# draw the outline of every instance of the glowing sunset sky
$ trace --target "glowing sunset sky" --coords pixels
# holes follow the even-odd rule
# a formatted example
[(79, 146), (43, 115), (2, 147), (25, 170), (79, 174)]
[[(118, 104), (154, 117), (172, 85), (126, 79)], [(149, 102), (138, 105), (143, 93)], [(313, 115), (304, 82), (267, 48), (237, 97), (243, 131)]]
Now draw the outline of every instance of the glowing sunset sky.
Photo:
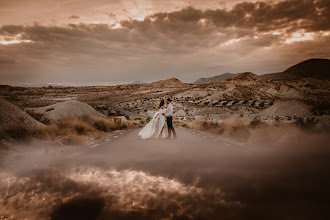
[(235, 73), (249, 71), (260, 74), (282, 71), (292, 65), (310, 58), (330, 58), (330, 0), (260, 0), (259, 2), (250, 0), (188, 0), (100, 0), (96, 1), (82, 0), (0, 0), (0, 84), (22, 85), (44, 83), (62, 83), (72, 85), (89, 85), (127, 83), (139, 80), (148, 82), (173, 77), (178, 78), (185, 82), (191, 82), (201, 77), (207, 77), (228, 72)]

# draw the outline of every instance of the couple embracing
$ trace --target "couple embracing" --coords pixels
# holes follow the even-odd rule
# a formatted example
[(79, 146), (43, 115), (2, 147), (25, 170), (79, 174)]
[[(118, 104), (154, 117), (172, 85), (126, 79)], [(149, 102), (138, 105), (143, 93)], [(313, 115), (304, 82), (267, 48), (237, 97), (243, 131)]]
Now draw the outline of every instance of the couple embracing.
[(165, 121), (166, 121), (168, 129), (168, 134), (167, 139), (171, 139), (171, 133), (173, 133), (174, 138), (177, 138), (175, 130), (173, 127), (172, 121), (173, 109), (172, 101), (169, 97), (166, 101), (166, 105), (165, 106), (165, 102), (162, 98), (158, 107), (158, 111), (155, 114), (150, 122), (139, 132), (139, 136), (143, 139), (151, 138), (155, 131), (156, 131), (156, 126), (158, 121), (158, 128), (157, 137), (160, 138), (160, 137), (165, 138)]

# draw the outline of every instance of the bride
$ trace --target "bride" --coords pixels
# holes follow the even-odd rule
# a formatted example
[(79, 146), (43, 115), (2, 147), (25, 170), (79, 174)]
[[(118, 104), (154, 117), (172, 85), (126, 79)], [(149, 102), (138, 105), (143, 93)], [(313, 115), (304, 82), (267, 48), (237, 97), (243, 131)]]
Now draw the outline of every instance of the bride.
[(143, 139), (151, 138), (154, 133), (156, 129), (157, 120), (159, 127), (157, 137), (160, 137), (160, 134), (164, 139), (165, 137), (165, 132), (164, 130), (166, 118), (164, 115), (161, 114), (166, 113), (165, 101), (162, 99), (158, 107), (158, 111), (155, 114), (150, 122), (139, 132), (139, 136)]

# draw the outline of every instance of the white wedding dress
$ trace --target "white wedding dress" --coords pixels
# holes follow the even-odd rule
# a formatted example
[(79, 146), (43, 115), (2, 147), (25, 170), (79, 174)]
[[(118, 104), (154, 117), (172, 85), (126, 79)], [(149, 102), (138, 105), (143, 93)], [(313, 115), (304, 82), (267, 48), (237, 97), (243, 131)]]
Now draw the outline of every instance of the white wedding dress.
[(161, 136), (160, 135), (164, 138), (165, 138), (165, 125), (166, 117), (163, 115), (161, 114), (166, 113), (166, 108), (163, 109), (161, 108), (156, 112), (154, 116), (148, 124), (139, 132), (139, 136), (143, 139), (151, 138), (153, 134), (154, 134), (156, 129), (157, 123), (158, 121), (158, 130), (157, 137)]

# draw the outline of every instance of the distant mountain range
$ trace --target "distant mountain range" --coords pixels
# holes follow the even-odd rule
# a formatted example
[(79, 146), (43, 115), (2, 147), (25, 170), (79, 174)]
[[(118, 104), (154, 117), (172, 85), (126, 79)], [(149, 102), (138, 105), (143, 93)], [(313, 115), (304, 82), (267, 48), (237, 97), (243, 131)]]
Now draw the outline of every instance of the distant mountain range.
[(309, 59), (293, 66), (282, 72), (262, 75), (259, 77), (264, 80), (298, 80), (302, 78), (307, 78), (307, 77), (319, 79), (324, 80), (330, 80), (330, 60), (328, 59)]
[(46, 83), (44, 84), (42, 83), (38, 84), (24, 85), (21, 86), (24, 87), (28, 87), (43, 88), (41, 87), (48, 88), (62, 88), (71, 87), (68, 85), (60, 84), (50, 83), (52, 84)]
[(140, 81), (135, 81), (132, 83), (129, 84), (132, 85), (142, 85), (147, 84), (147, 83)]
[(225, 73), (223, 74), (207, 78), (201, 78), (194, 82), (194, 84), (207, 84), (216, 82), (220, 82), (225, 81), (225, 80), (239, 75), (240, 74)]
[[(330, 80), (330, 59), (309, 59), (293, 66), (282, 72), (259, 75), (260, 79), (265, 80), (281, 80), (279, 81), (285, 80), (289, 81), (293, 80), (297, 80), (308, 77), (313, 78), (324, 80)], [(240, 75), (240, 74), (225, 73), (223, 74), (207, 78), (201, 78), (194, 82), (194, 84), (206, 84), (225, 81), (226, 80), (234, 77)]]

